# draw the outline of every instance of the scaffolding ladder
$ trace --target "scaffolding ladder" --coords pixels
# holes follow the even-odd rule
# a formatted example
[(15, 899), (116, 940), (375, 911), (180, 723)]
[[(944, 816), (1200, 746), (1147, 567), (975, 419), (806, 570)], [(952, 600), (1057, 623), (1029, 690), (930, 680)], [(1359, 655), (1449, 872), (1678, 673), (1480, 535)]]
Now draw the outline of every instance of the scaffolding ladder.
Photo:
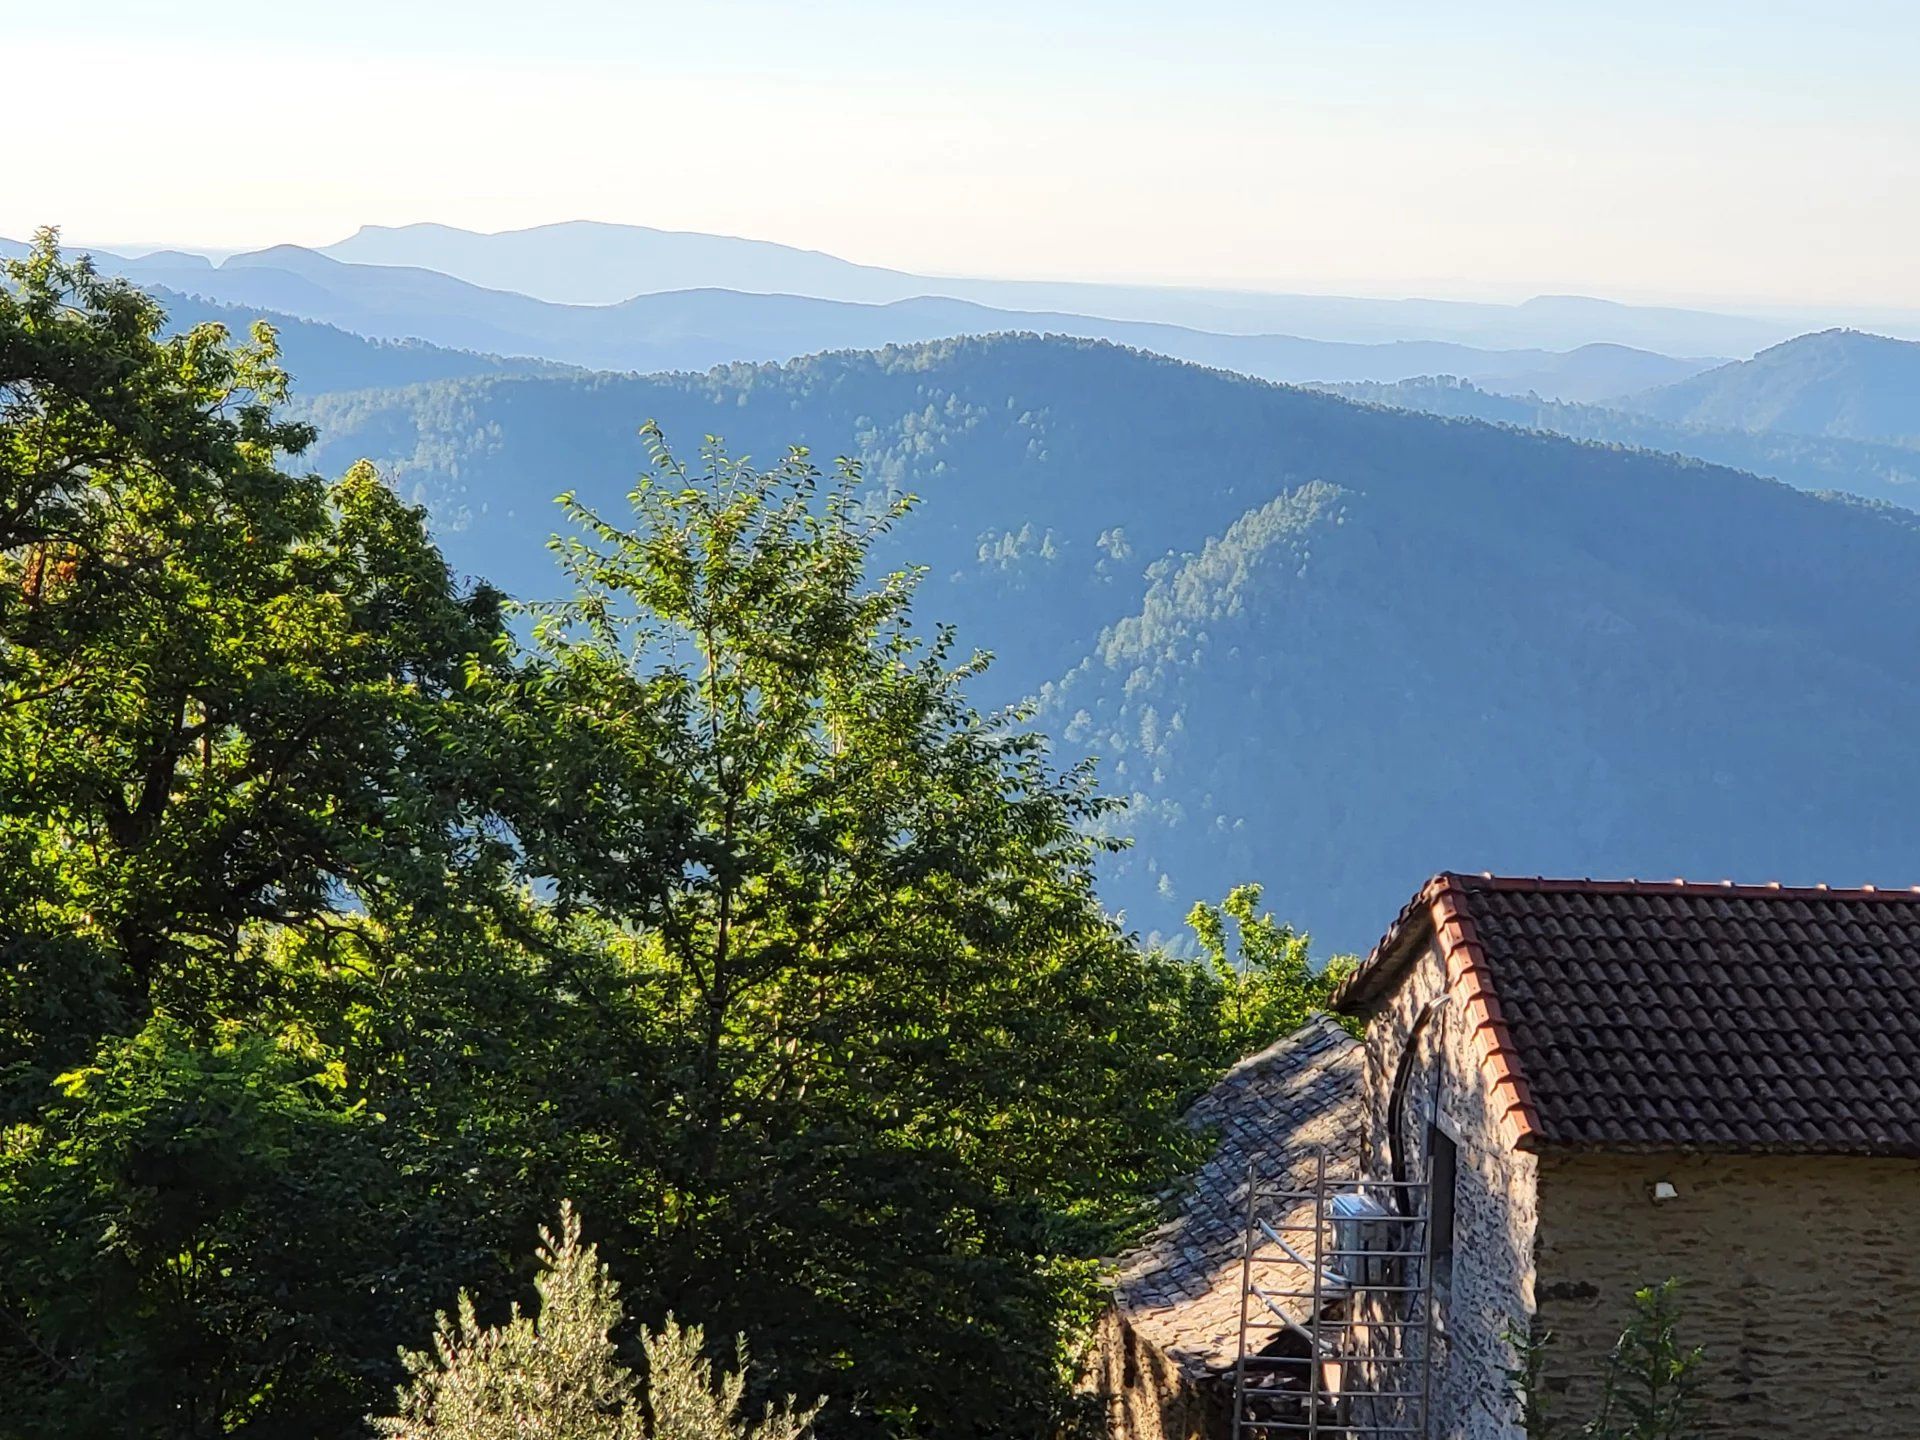
[(1264, 1183), (1250, 1163), (1246, 1183), (1238, 1345), (1233, 1388), (1233, 1440), (1282, 1440), (1295, 1434), (1313, 1440), (1427, 1439), (1432, 1375), (1431, 1161), (1420, 1180), (1365, 1180), (1330, 1177), (1324, 1151), (1316, 1152), (1309, 1182)]

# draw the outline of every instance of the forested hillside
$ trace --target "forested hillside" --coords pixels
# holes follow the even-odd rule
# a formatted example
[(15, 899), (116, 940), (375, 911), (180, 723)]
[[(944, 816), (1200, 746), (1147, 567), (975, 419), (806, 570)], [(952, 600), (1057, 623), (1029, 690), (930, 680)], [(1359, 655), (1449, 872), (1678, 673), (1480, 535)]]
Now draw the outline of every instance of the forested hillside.
[(1139, 843), (1109, 869), (1105, 894), (1143, 928), (1170, 931), (1187, 898), (1243, 876), (1267, 877), (1275, 903), (1336, 948), (1365, 945), (1421, 877), (1439, 867), (1662, 874), (1704, 866), (1745, 877), (1898, 881), (1884, 869), (1920, 845), (1920, 764), (1903, 741), (1920, 699), (1920, 530), (1913, 519), (1694, 462), (1387, 409), (1196, 369), (1099, 344), (1002, 337), (670, 377), (468, 381), (314, 404), (324, 464), (366, 453), (442, 517), (450, 555), (526, 594), (555, 583), (534, 542), (559, 523), (547, 497), (563, 489), (611, 502), (641, 465), (638, 422), (652, 416), (683, 443), (710, 432), (761, 456), (790, 440), (861, 459), (873, 488), (920, 493), (926, 503), (888, 539), (883, 559), (929, 567), (918, 604), (1001, 656), (979, 694), (1041, 697), (1043, 715), (1135, 801), (1122, 825)]
[(1765, 430), (1726, 429), (1707, 425), (1667, 421), (1613, 406), (1561, 403), (1530, 396), (1496, 395), (1454, 376), (1430, 376), (1388, 384), (1324, 384), (1313, 387), (1361, 402), (1460, 418), (1472, 418), (1586, 440), (1696, 458), (1783, 481), (1805, 490), (1841, 492), (1920, 509), (1920, 451), (1903, 446)]
[(1718, 427), (1920, 444), (1920, 343), (1844, 329), (1832, 329), (1791, 339), (1747, 359), (1628, 398), (1622, 404), (1661, 419)]

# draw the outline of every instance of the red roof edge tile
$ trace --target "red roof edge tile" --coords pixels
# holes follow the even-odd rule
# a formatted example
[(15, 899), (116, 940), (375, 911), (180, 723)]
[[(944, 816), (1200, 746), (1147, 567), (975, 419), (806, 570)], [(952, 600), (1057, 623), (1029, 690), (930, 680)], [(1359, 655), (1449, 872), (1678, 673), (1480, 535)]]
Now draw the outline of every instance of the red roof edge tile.
[(1524, 1151), (1538, 1147), (1541, 1125), (1530, 1087), (1520, 1068), (1519, 1054), (1506, 1024), (1471, 916), (1463, 909), (1464, 892), (1454, 876), (1442, 874), (1425, 887), (1432, 929), (1439, 943), (1448, 989), (1463, 995), (1474, 1041), (1490, 1079), (1495, 1106), (1513, 1130), (1512, 1145)]
[[(1408, 903), (1367, 959), (1341, 984), (1332, 999), (1333, 1007), (1347, 1013), (1367, 1015), (1390, 993), (1423, 941), (1430, 935), (1439, 943), (1448, 990), (1459, 995), (1489, 1077), (1496, 1106), (1511, 1126), (1515, 1148), (1534, 1149), (1540, 1141), (1541, 1125), (1530, 1087), (1520, 1070), (1519, 1061), (1467, 903), (1468, 891), (1508, 883), (1492, 877), (1466, 878), (1447, 871), (1434, 876)], [(1542, 882), (1526, 881), (1514, 884), (1537, 885)]]

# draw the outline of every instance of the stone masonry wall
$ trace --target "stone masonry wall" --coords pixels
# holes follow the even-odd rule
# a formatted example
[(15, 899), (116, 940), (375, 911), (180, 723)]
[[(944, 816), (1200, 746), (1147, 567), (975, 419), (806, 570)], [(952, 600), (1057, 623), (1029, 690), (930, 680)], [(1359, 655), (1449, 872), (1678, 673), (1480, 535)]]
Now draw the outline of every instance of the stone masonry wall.
[[(1871, 1158), (1583, 1154), (1542, 1158), (1539, 1175), (1538, 1322), (1557, 1335), (1549, 1373), (1567, 1392), (1551, 1396), (1561, 1416), (1578, 1421), (1591, 1412), (1605, 1355), (1627, 1318), (1633, 1289), (1672, 1276), (1683, 1280), (1681, 1338), (1706, 1347), (1704, 1435), (1716, 1437), (1920, 1437), (1920, 1162)], [(1664, 1180), (1678, 1190), (1675, 1199), (1653, 1203), (1653, 1185)]]
[(1108, 1440), (1225, 1440), (1230, 1432), (1230, 1408), (1218, 1388), (1219, 1382), (1196, 1384), (1160, 1349), (1141, 1338), (1116, 1310), (1109, 1307), (1098, 1324), (1088, 1365), (1083, 1369), (1080, 1389), (1105, 1407)]
[(1390, 1136), (1388, 1108), (1394, 1074), (1417, 1016), (1448, 986), (1439, 949), (1431, 945), (1413, 964), (1386, 1008), (1370, 1022), (1367, 1030), (1363, 1149), (1365, 1174), (1384, 1177), (1390, 1173), (1390, 1146), (1405, 1147), (1410, 1178), (1425, 1177), (1428, 1125), (1437, 1104), (1441, 1128), (1456, 1142), (1455, 1241), (1450, 1283), (1435, 1290), (1436, 1323), (1429, 1433), (1431, 1440), (1523, 1440), (1505, 1371), (1515, 1362), (1506, 1334), (1525, 1327), (1533, 1304), (1536, 1160), (1515, 1150), (1458, 997), (1437, 1009), (1419, 1038), (1401, 1134)]

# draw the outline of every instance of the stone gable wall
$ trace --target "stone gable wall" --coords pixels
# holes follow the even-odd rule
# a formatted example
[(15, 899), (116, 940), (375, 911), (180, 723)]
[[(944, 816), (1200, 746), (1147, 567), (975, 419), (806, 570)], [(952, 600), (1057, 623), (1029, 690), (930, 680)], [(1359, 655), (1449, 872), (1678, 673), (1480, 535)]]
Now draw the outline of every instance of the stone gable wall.
[(1418, 1038), (1415, 1062), (1407, 1088), (1403, 1134), (1390, 1137), (1388, 1110), (1394, 1074), (1418, 1015), (1447, 988), (1441, 953), (1432, 944), (1410, 967), (1392, 999), (1369, 1024), (1366, 1040), (1362, 1151), (1365, 1174), (1388, 1176), (1392, 1145), (1405, 1146), (1410, 1177), (1425, 1176), (1428, 1125), (1437, 1104), (1441, 1127), (1457, 1144), (1454, 1256), (1449, 1284), (1437, 1291), (1430, 1433), (1434, 1440), (1524, 1440), (1505, 1373), (1515, 1360), (1505, 1337), (1511, 1329), (1524, 1329), (1533, 1301), (1536, 1161), (1515, 1150), (1458, 995), (1435, 1011)]

